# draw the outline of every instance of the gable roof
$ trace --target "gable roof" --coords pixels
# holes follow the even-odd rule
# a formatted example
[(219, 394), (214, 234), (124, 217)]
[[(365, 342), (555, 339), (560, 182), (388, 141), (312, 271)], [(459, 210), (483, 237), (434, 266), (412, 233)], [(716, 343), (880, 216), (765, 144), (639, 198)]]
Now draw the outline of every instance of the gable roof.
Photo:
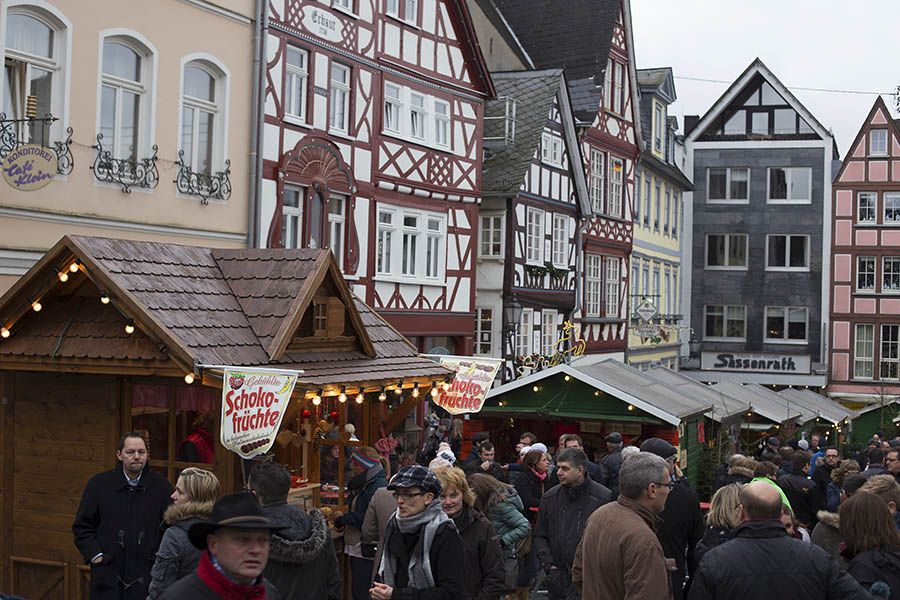
[(696, 124), (692, 124), (690, 131), (686, 136), (686, 142), (692, 142), (702, 135), (720, 113), (727, 108), (756, 75), (762, 76), (806, 122), (823, 140), (832, 139), (832, 135), (773, 73), (768, 68), (760, 59), (756, 58), (727, 89), (716, 101), (699, 120)]
[(775, 423), (780, 423), (803, 416), (803, 411), (796, 407), (790, 406), (786, 399), (775, 392), (763, 386), (756, 384), (743, 384), (731, 381), (726, 381), (715, 384), (711, 387), (733, 398), (739, 402), (745, 403), (749, 410)]
[[(864, 143), (865, 133), (878, 110), (883, 111), (886, 121), (884, 125), (891, 133), (891, 138), (897, 137), (900, 138), (900, 119), (892, 119), (891, 114), (886, 104), (881, 96), (877, 96), (872, 106), (865, 119), (860, 126), (856, 135), (853, 141), (848, 148), (843, 160), (834, 179), (834, 184), (839, 184), (840, 179), (848, 165), (852, 162), (855, 151), (860, 143)], [(888, 140), (888, 157), (891, 157), (891, 140)], [(865, 160), (865, 158), (861, 158), (858, 160)]]
[(481, 49), (476, 32), (466, 0), (457, 0), (454, 2), (447, 3), (457, 8), (460, 23), (465, 33), (466, 42), (463, 49), (468, 52), (483, 85), (483, 91), (488, 98), (496, 97), (490, 71)]
[[(301, 376), (300, 381), (319, 385), (336, 381), (330, 375), (339, 366), (352, 365), (342, 381), (349, 383), (404, 376), (446, 376), (447, 370), (420, 356), (408, 341), (350, 293), (329, 250), (300, 249), (218, 249), (81, 236), (65, 236), (0, 299), (0, 319), (14, 334), (0, 343), (0, 363), (20, 357), (43, 357), (47, 360), (105, 359), (127, 364), (149, 359), (191, 372), (200, 364), (259, 366), (269, 365), (310, 367), (313, 372)], [(300, 353), (285, 351), (320, 284), (329, 277), (347, 312), (358, 346), (353, 350)], [(78, 259), (82, 265), (73, 282), (59, 283), (55, 272)], [(30, 311), (30, 299), (40, 298), (48, 313)], [(136, 325), (133, 335), (121, 335), (124, 321), (131, 318)], [(107, 294), (112, 301), (106, 305), (100, 303), (93, 286)], [(46, 352), (49, 337), (57, 344), (57, 351)], [(78, 295), (79, 288), (91, 290)]]
[(675, 92), (673, 71), (671, 67), (636, 69), (637, 84), (640, 88), (642, 93), (647, 92), (657, 93), (663, 100), (669, 104), (673, 103), (678, 98)]
[(808, 408), (815, 412), (816, 416), (823, 418), (829, 422), (835, 424), (851, 417), (852, 412), (838, 403), (808, 389), (801, 389), (787, 388), (778, 392), (782, 396), (798, 405)]
[(523, 65), (531, 69), (536, 67), (520, 41), (492, 0), (475, 0), (476, 4), (494, 28), (504, 40)]

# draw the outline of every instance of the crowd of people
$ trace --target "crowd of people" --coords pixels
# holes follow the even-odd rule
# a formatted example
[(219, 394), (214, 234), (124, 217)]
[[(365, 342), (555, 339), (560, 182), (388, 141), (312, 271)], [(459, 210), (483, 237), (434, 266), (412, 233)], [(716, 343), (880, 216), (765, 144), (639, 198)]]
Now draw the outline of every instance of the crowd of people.
[(854, 458), (843, 458), (835, 446), (820, 447), (817, 437), (786, 442), (770, 437), (754, 456), (733, 455), (716, 472), (715, 490), (705, 517), (697, 494), (679, 468), (677, 448), (664, 439), (650, 438), (629, 447), (618, 431), (606, 435), (607, 452), (599, 462), (590, 461), (578, 434), (562, 435), (551, 449), (527, 431), (521, 435), (516, 459), (503, 464), (489, 435), (479, 433), (466, 460), (457, 459), (460, 447), (438, 442), (428, 463), (402, 466), (391, 477), (389, 461), (374, 448), (359, 446), (351, 453), (348, 508), (330, 527), (321, 512), (289, 505), (290, 474), (274, 462), (260, 462), (250, 471), (245, 492), (220, 496), (215, 474), (198, 468), (183, 469), (174, 487), (150, 469), (146, 444), (138, 434), (125, 434), (118, 449), (119, 467), (96, 476), (87, 484), (73, 527), (76, 544), (91, 569), (91, 598), (124, 600), (216, 598), (266, 600), (285, 598), (340, 600), (345, 590), (332, 536), (341, 535), (349, 566), (348, 589), (353, 600), (525, 600), (540, 588), (552, 600), (862, 599), (881, 598), (900, 599), (900, 440), (889, 443), (874, 439)]

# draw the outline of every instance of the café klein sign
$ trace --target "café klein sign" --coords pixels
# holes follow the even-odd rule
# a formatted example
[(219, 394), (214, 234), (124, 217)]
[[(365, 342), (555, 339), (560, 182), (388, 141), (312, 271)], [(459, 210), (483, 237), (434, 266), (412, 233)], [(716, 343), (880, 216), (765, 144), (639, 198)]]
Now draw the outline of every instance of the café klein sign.
[(9, 152), (2, 162), (2, 176), (10, 186), (19, 191), (33, 191), (43, 188), (53, 180), (58, 171), (57, 155), (54, 151), (41, 145), (31, 144), (21, 146)]

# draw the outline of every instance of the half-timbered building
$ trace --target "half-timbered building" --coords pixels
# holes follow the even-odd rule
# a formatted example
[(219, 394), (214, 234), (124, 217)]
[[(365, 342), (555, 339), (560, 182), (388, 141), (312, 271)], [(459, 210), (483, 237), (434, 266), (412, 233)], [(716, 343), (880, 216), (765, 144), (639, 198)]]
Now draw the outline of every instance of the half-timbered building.
[(832, 335), (830, 350), (830, 376), (828, 391), (833, 398), (854, 403), (882, 403), (887, 396), (889, 403), (900, 393), (900, 240), (900, 150), (900, 128), (882, 99), (878, 98), (869, 112), (848, 152), (833, 186), (833, 240), (831, 262), (833, 278), (830, 283)]
[[(561, 69), (538, 71), (521, 71), (492, 74), (498, 97), (485, 107), (485, 136), (484, 191), (479, 220), (478, 279), (476, 305), (476, 353), (509, 359), (503, 377), (509, 379), (513, 368), (532, 369), (556, 353), (564, 322), (572, 318), (575, 305), (576, 273), (579, 250), (578, 232), (583, 216), (590, 213), (580, 151), (567, 86)], [(503, 323), (504, 308), (514, 299), (523, 308), (519, 324)]]
[(259, 245), (270, 247), (330, 247), (353, 290), (425, 352), (470, 353), (475, 326), (474, 316), (477, 207), (481, 187), (483, 102), (493, 94), (491, 80), (480, 53), (465, 2), (453, 0), (269, 0), (265, 75), (261, 197), (255, 217)]

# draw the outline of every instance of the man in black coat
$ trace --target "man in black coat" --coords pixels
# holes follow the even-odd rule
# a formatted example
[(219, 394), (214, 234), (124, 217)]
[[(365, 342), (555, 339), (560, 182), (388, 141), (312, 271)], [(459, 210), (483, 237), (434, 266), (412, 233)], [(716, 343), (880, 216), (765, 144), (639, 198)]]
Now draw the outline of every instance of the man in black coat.
[(616, 499), (619, 493), (619, 472), (621, 468), (622, 458), (623, 439), (621, 434), (617, 432), (612, 432), (606, 436), (605, 440), (608, 453), (600, 461), (601, 475), (597, 482), (611, 490), (613, 500)]
[(478, 473), (482, 473), (490, 475), (502, 483), (506, 483), (508, 478), (507, 472), (502, 467), (499, 463), (495, 461), (495, 448), (492, 442), (488, 441), (483, 441), (479, 447), (479, 456), (478, 460), (465, 465), (464, 470), (467, 475)]
[(773, 598), (788, 598), (792, 600), (871, 600), (871, 596), (850, 576), (842, 572), (836, 560), (816, 545), (802, 542), (787, 535), (780, 518), (782, 510), (782, 499), (776, 487), (761, 481), (746, 485), (740, 494), (742, 522), (734, 532), (732, 539), (708, 551), (701, 561), (690, 590), (687, 600), (755, 600)]
[(571, 570), (576, 550), (589, 517), (596, 509), (610, 501), (611, 493), (609, 489), (591, 479), (587, 472), (588, 457), (581, 449), (569, 448), (559, 453), (557, 460), (557, 473), (561, 483), (545, 493), (542, 499), (533, 538), (538, 560), (546, 574), (546, 583), (549, 596), (552, 600), (577, 600), (578, 594), (572, 583)]
[(704, 531), (703, 517), (699, 504), (699, 498), (685, 480), (675, 481), (675, 461), (678, 449), (668, 442), (659, 438), (650, 438), (641, 444), (641, 451), (655, 454), (665, 459), (668, 465), (672, 486), (666, 502), (664, 511), (660, 514), (661, 522), (656, 532), (666, 557), (675, 560), (676, 570), (670, 571), (674, 600), (682, 600), (689, 566), (695, 565), (694, 554), (697, 544), (702, 538)]
[(147, 597), (150, 581), (150, 573), (161, 538), (160, 524), (173, 492), (171, 484), (163, 477), (150, 469), (146, 443), (140, 434), (131, 432), (121, 438), (116, 455), (119, 463), (114, 469), (94, 475), (87, 483), (72, 527), (76, 545), (85, 562), (91, 566), (91, 600), (143, 600)]
[(794, 474), (784, 475), (778, 478), (777, 482), (784, 492), (788, 499), (794, 512), (794, 516), (799, 525), (811, 532), (818, 521), (817, 516), (818, 512), (826, 509), (825, 497), (821, 493), (818, 486), (808, 477), (810, 465), (810, 453), (802, 450), (795, 452), (792, 461)]
[(812, 476), (812, 480), (818, 487), (823, 498), (827, 497), (827, 485), (832, 481), (831, 476), (833, 470), (840, 462), (840, 455), (838, 449), (834, 446), (828, 446), (824, 452), (823, 463), (819, 466), (817, 466)]

